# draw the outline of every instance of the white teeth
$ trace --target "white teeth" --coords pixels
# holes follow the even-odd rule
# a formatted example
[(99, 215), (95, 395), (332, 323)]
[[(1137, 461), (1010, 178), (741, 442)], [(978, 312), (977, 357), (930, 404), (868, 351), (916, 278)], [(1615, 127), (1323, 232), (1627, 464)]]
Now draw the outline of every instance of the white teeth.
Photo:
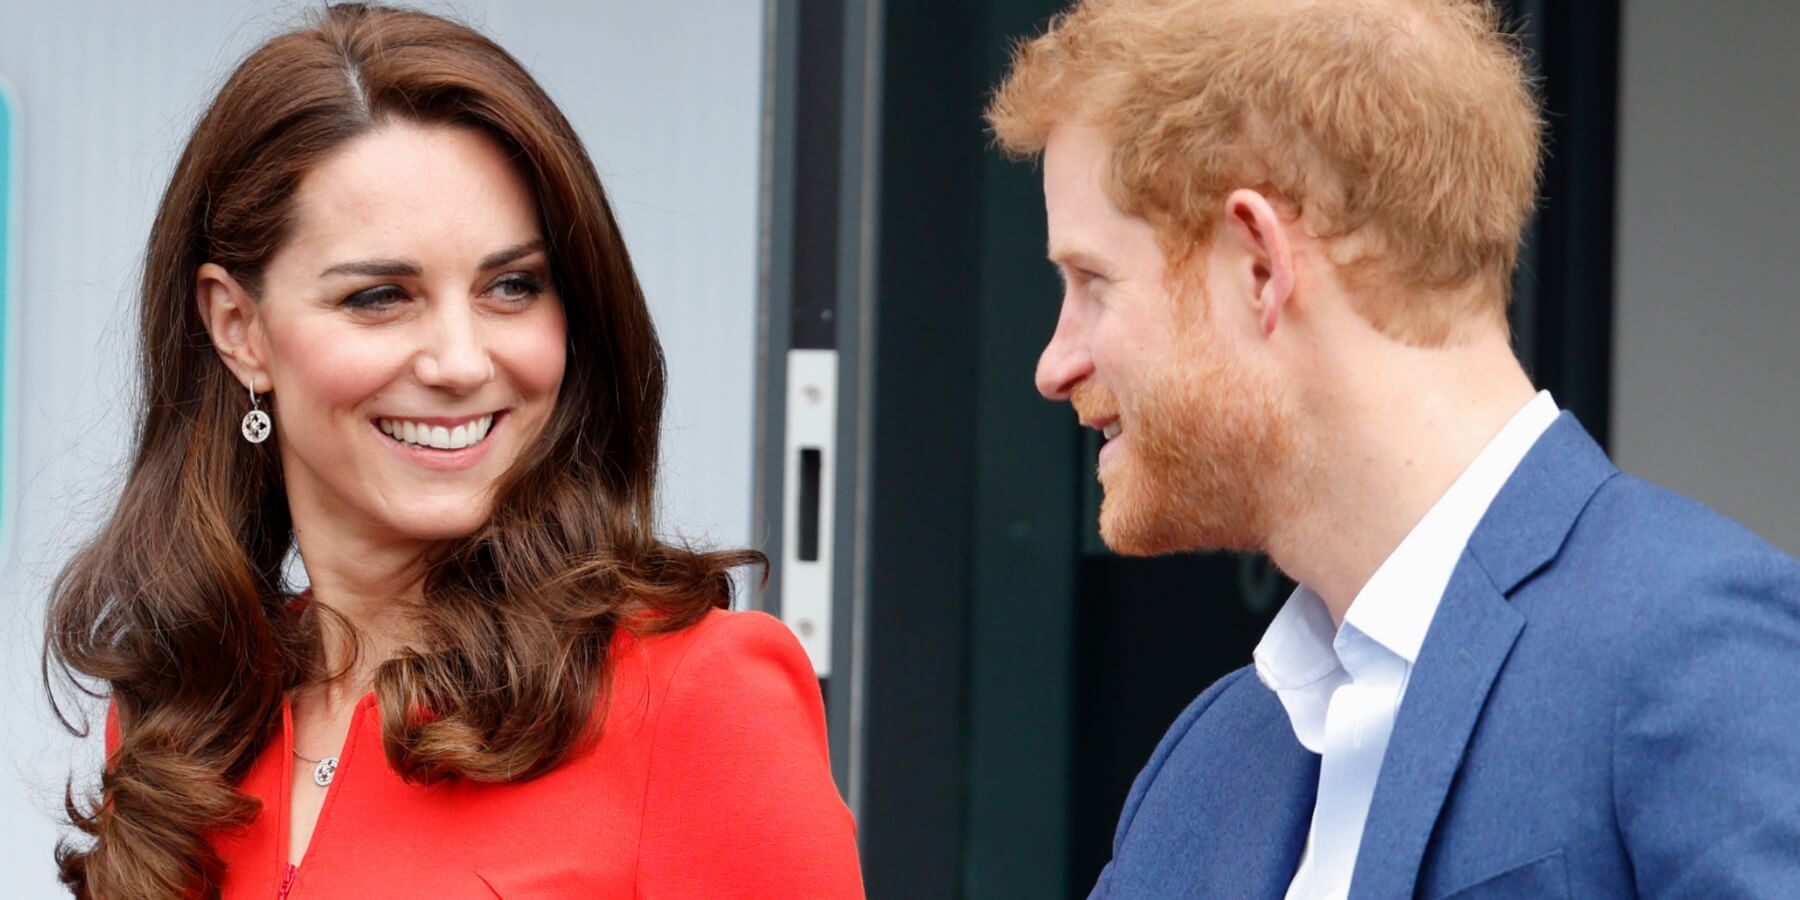
[(1121, 432), (1121, 426), (1116, 421), (1103, 428), (1103, 435), (1106, 440), (1110, 440), (1116, 437)]
[(489, 415), (456, 426), (452, 428), (396, 419), (383, 419), (376, 421), (380, 430), (399, 441), (409, 444), (446, 450), (458, 450), (480, 443), (492, 428), (493, 416)]

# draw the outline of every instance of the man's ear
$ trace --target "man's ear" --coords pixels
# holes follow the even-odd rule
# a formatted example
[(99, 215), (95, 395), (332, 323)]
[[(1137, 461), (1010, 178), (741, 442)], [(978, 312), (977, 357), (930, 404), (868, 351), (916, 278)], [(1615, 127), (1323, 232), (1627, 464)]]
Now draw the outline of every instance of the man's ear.
[(1287, 223), (1283, 220), (1267, 197), (1256, 190), (1240, 189), (1231, 193), (1226, 200), (1222, 239), (1238, 252), (1247, 268), (1243, 273), (1246, 295), (1264, 335), (1272, 333), (1287, 310), (1295, 285), (1295, 269)]
[(267, 347), (256, 301), (244, 287), (222, 267), (213, 263), (205, 263), (196, 272), (195, 297), (200, 316), (221, 359), (245, 386), (258, 393), (272, 389), (272, 380), (267, 369)]

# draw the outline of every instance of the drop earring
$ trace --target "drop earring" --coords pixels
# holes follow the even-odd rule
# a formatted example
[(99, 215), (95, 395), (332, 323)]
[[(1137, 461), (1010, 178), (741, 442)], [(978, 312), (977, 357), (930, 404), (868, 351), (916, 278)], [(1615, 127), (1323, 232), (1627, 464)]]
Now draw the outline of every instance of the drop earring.
[(268, 414), (261, 410), (253, 384), (248, 390), (254, 407), (242, 418), (241, 431), (244, 438), (255, 445), (265, 441), (271, 433), (271, 420)]

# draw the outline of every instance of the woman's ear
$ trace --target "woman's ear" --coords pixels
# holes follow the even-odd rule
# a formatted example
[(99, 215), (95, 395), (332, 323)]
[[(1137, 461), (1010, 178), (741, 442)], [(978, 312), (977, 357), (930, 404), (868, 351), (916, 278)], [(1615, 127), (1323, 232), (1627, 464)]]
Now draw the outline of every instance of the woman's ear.
[(206, 262), (196, 272), (195, 296), (200, 316), (221, 359), (247, 388), (259, 393), (272, 389), (272, 381), (266, 368), (267, 352), (257, 305), (250, 293), (220, 265)]

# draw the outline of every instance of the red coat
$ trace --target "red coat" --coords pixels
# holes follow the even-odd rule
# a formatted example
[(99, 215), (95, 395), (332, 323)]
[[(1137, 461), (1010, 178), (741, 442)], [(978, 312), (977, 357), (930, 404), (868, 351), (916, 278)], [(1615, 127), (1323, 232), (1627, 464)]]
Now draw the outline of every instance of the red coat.
[[(714, 612), (686, 631), (641, 639), (622, 632), (613, 645), (614, 672), (601, 741), (544, 776), (517, 784), (446, 783), (427, 787), (403, 782), (387, 765), (381, 748), (379, 712), (372, 694), (358, 705), (328, 796), (289, 894), (291, 899), (382, 897), (481, 898), (842, 898), (863, 896), (853, 822), (830, 777), (822, 702), (816, 680), (798, 642), (779, 621), (760, 613)], [(223, 889), (225, 900), (275, 900), (288, 867), (288, 778), (293, 771), (291, 722), (285, 712), (283, 734), (259, 756), (241, 788), (264, 803), (261, 813), (245, 830), (213, 839), (228, 866)]]

